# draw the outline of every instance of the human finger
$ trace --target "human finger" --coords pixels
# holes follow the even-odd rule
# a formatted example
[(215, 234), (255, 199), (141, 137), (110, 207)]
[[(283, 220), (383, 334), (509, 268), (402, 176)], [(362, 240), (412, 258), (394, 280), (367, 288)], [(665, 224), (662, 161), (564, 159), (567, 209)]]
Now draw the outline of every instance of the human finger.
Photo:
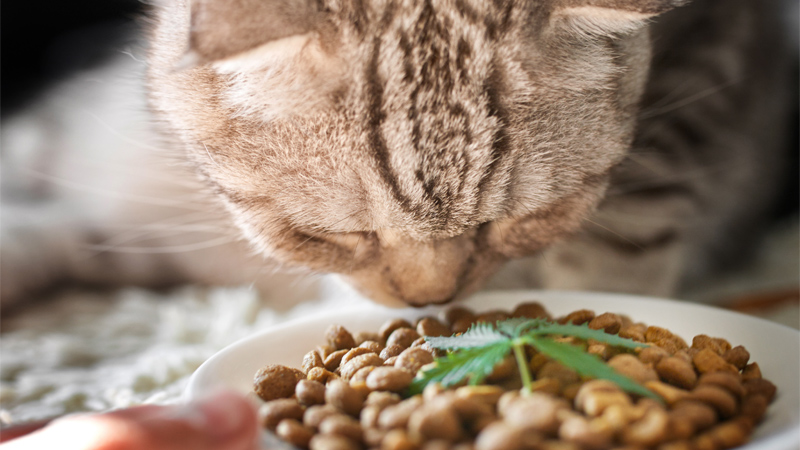
[(254, 408), (246, 399), (232, 392), (220, 392), (198, 402), (184, 405), (163, 406), (149, 405), (95, 415), (79, 415), (57, 420), (40, 430), (0, 446), (1, 450), (29, 450), (47, 448), (66, 450), (255, 450), (258, 430)]

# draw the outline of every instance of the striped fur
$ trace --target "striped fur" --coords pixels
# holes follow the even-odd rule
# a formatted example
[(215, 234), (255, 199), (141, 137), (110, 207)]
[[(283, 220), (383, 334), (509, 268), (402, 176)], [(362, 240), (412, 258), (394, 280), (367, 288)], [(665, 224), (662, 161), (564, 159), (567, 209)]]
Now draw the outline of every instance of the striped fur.
[[(670, 294), (677, 288), (690, 260), (702, 260), (701, 255), (731, 219), (743, 224), (760, 217), (774, 192), (759, 170), (770, 171), (783, 111), (780, 91), (782, 66), (764, 70), (779, 46), (759, 34), (769, 25), (768, 6), (742, 0), (702, 0), (669, 13), (650, 27), (650, 21), (684, 1), (582, 0), (337, 0), (260, 2), (252, 13), (210, 14), (216, 0), (169, 2), (156, 11), (150, 58), (151, 103), (206, 182), (216, 190), (245, 236), (261, 253), (286, 263), (342, 274), (374, 299), (419, 305), (449, 301), (477, 288), (506, 261), (543, 252), (554, 255), (539, 270), (546, 286)], [(234, 30), (254, 30), (268, 17), (272, 28), (262, 35)], [(215, 30), (231, 30), (222, 46)], [(232, 2), (230, 8), (248, 8), (249, 1)], [(655, 41), (652, 73), (650, 28)], [(733, 162), (714, 171), (717, 161)], [(300, 8), (308, 14), (284, 13)]]

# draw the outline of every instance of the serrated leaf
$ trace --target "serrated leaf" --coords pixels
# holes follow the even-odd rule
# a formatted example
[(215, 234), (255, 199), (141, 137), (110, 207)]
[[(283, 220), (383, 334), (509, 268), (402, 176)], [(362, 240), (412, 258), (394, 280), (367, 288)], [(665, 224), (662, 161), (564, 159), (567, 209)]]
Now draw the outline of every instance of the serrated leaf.
[(583, 375), (599, 379), (604, 379), (614, 382), (623, 390), (662, 401), (660, 397), (633, 380), (617, 372), (595, 355), (589, 354), (579, 348), (569, 344), (556, 342), (550, 339), (529, 334), (522, 338), (525, 342), (535, 347), (542, 353)]
[(426, 369), (422, 369), (411, 383), (410, 390), (411, 395), (421, 393), (425, 386), (433, 382), (438, 382), (444, 387), (449, 387), (458, 384), (469, 376), (469, 384), (473, 385), (478, 384), (493, 371), (495, 366), (508, 355), (511, 347), (511, 342), (507, 339), (484, 346), (462, 349), (457, 352), (449, 353), (446, 357), (436, 359), (433, 366)]
[(426, 337), (426, 341), (434, 348), (452, 350), (446, 357), (436, 359), (433, 365), (420, 371), (410, 387), (411, 394), (420, 393), (428, 383), (437, 382), (448, 388), (468, 379), (470, 384), (480, 383), (510, 351), (523, 343), (533, 346), (546, 355), (586, 376), (609, 380), (617, 384), (624, 390), (660, 400), (660, 398), (647, 389), (617, 372), (598, 358), (577, 347), (557, 342), (544, 336), (550, 335), (571, 336), (583, 339), (592, 339), (618, 347), (629, 348), (645, 347), (646, 345), (598, 330), (589, 329), (588, 325), (558, 324), (546, 319), (513, 318), (493, 324), (483, 323), (475, 324), (463, 334), (450, 337)]
[(566, 324), (565, 325), (550, 323), (543, 325), (529, 331), (530, 335), (545, 335), (550, 334), (572, 336), (583, 339), (591, 339), (606, 343), (613, 346), (622, 347), (632, 349), (643, 347), (647, 347), (648, 345), (614, 335), (606, 333), (602, 330), (596, 330), (588, 327), (588, 323), (583, 325)]
[(450, 349), (466, 349), (479, 347), (490, 346), (498, 342), (504, 341), (508, 341), (509, 337), (501, 333), (491, 325), (486, 323), (477, 323), (471, 327), (464, 333), (460, 335), (448, 337), (426, 337), (426, 342), (434, 348), (449, 350)]
[(510, 337), (515, 338), (521, 336), (523, 332), (529, 329), (552, 323), (546, 319), (540, 318), (531, 319), (529, 318), (512, 318), (497, 323), (496, 325), (498, 330)]

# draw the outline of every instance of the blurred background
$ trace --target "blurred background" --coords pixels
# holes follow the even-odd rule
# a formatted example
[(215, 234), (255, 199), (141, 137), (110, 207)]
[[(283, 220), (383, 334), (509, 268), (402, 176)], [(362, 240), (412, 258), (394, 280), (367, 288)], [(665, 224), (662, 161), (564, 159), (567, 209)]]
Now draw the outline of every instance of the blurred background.
[(11, 113), (24, 104), (49, 84), (76, 71), (86, 69), (101, 63), (112, 53), (124, 49), (126, 43), (135, 39), (135, 29), (144, 4), (136, 0), (77, 0), (73, 1), (34, 0), (30, 1), (5, 1), (0, 12), (0, 43), (2, 47), (0, 72), (2, 80), (2, 91), (0, 111), (4, 116)]

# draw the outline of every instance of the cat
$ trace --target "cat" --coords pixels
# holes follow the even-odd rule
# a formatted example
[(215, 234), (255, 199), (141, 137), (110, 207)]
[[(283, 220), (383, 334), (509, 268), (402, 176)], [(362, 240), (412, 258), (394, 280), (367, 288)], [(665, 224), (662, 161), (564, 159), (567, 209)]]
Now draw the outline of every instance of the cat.
[[(53, 162), (32, 164), (28, 155), (44, 152), (55, 143), (24, 129), (42, 129), (41, 106), (5, 125), (4, 192), (45, 192), (36, 208), (4, 200), (2, 274), (2, 303), (7, 306), (61, 280), (117, 285), (225, 284), (251, 282), (266, 290), (289, 286), (301, 273), (283, 268), (337, 273), (372, 300), (388, 304), (419, 306), (451, 302), (485, 286), (587, 289), (671, 296), (692, 279), (708, 272), (732, 241), (740, 243), (767, 218), (781, 185), (780, 170), (792, 99), (791, 59), (778, 25), (782, 4), (741, 0), (372, 0), (163, 0), (152, 7), (145, 78), (153, 123), (129, 109), (94, 119), (115, 120), (117, 146), (86, 144), (96, 125), (57, 145), (99, 149), (88, 159), (112, 161), (116, 170), (103, 173), (101, 182), (84, 170)], [(100, 204), (52, 186), (78, 174), (81, 188), (115, 194)], [(129, 61), (110, 68), (130, 77), (144, 66)], [(113, 232), (111, 224), (129, 224), (125, 233)], [(59, 90), (86, 103), (84, 94)], [(44, 216), (46, 225), (30, 226)], [(197, 241), (204, 232), (214, 238)]]

